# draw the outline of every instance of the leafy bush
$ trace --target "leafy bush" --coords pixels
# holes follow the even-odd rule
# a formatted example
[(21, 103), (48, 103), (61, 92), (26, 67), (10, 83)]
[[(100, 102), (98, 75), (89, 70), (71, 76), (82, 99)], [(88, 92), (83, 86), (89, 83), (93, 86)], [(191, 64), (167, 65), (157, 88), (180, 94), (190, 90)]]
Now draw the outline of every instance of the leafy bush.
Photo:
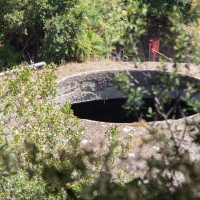
[(10, 2), (9, 0), (5, 0), (4, 4), (3, 4), (0, 23), (1, 31), (3, 34), (2, 44), (9, 39), (11, 43), (21, 55), (22, 62), (25, 58), (26, 61), (42, 59), (49, 63), (52, 61), (58, 63), (62, 61), (81, 61), (95, 57), (99, 58), (107, 54), (106, 46), (104, 40), (107, 33), (110, 28), (110, 24), (108, 22), (108, 14), (110, 10), (116, 6), (116, 1), (105, 1), (104, 4), (101, 0), (94, 3), (90, 0), (84, 1), (75, 0), (71, 1), (59, 1), (55, 0), (51, 1), (46, 0), (44, 1), (39, 0), (35, 2), (28, 0), (22, 2), (19, 0)]
[(18, 57), (18, 53), (15, 52), (14, 47), (9, 44), (9, 41), (7, 41), (5, 45), (4, 43), (4, 45), (0, 47), (0, 66), (3, 67), (7, 67), (5, 66), (9, 67), (14, 66), (17, 62)]
[(83, 196), (83, 188), (93, 183), (96, 178), (100, 176), (100, 172), (109, 172), (114, 166), (124, 147), (128, 150), (132, 138), (129, 136), (123, 141), (119, 140), (117, 127), (113, 127), (105, 133), (105, 151), (97, 155), (90, 150), (83, 150), (80, 145), (82, 133), (84, 129), (81, 124), (79, 119), (75, 117), (68, 103), (62, 106), (57, 106), (54, 101), (56, 93), (54, 70), (50, 67), (42, 70), (44, 71), (33, 71), (30, 69), (22, 69), (14, 75), (3, 77), (0, 83), (0, 97), (1, 101), (0, 108), (0, 166), (1, 178), (0, 197), (10, 199), (10, 198), (23, 199), (53, 199), (78, 198)]
[[(53, 172), (52, 170), (59, 171), (59, 169), (64, 169), (63, 174), (72, 172), (74, 170), (73, 161), (68, 160), (60, 162), (58, 158), (60, 157), (62, 153), (74, 155), (74, 159), (80, 144), (80, 138), (83, 128), (80, 124), (78, 119), (74, 118), (69, 103), (60, 108), (56, 108), (56, 104), (48, 99), (54, 97), (56, 93), (54, 82), (55, 78), (54, 72), (52, 70), (46, 69), (43, 73), (37, 72), (33, 75), (30, 69), (25, 69), (16, 74), (16, 77), (5, 77), (0, 86), (1, 90), (0, 94), (1, 98), (1, 109), (2, 113), (0, 121), (1, 125), (1, 172), (5, 175), (2, 181), (3, 186), (5, 187), (1, 188), (4, 195), (8, 192), (10, 194), (10, 198), (18, 198), (22, 197), (29, 198), (38, 198), (38, 195), (46, 197), (54, 196), (54, 189), (47, 182), (42, 180), (43, 175), (45, 178), (44, 168), (46, 168), (46, 174), (51, 170), (51, 177), (53, 178)], [(65, 195), (60, 189), (59, 189), (55, 196)], [(28, 181), (34, 174), (38, 175), (32, 181), (28, 183)], [(12, 185), (12, 189), (10, 192), (10, 185)], [(28, 189), (33, 186), (33, 190)]]
[[(137, 50), (140, 45), (140, 36), (144, 34), (149, 28), (149, 20), (153, 24), (161, 24), (168, 27), (168, 23), (171, 23), (171, 14), (175, 6), (179, 24), (183, 23), (194, 22), (198, 15), (198, 10), (189, 15), (190, 0), (182, 1), (157, 1), (153, 0), (149, 1), (144, 0), (132, 1), (134, 0), (124, 1), (115, 0), (111, 1), (106, 0), (102, 1), (99, 0), (94, 2), (90, 0), (82, 1), (77, 0), (69, 1), (59, 1), (55, 0), (49, 1), (47, 0), (34, 2), (29, 0), (23, 1), (18, 0), (14, 1), (5, 0), (1, 9), (0, 25), (2, 34), (0, 43), (5, 44), (9, 39), (11, 44), (20, 55), (20, 62), (33, 60), (36, 61), (43, 59), (48, 63), (52, 62), (59, 63), (62, 61), (83, 61), (89, 59), (107, 57), (115, 47), (122, 46), (125, 53), (125, 57), (134, 58), (138, 57)], [(176, 34), (172, 37), (176, 37)], [(134, 45), (132, 45), (134, 40)]]

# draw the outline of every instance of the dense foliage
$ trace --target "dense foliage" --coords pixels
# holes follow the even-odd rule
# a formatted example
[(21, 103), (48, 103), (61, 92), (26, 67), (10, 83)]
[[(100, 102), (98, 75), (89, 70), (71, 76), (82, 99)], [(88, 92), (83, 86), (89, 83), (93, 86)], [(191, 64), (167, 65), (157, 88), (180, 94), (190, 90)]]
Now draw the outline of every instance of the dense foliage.
[[(64, 0), (60, 1), (56, 0), (39, 0), (35, 1), (27, 0), (23, 1), (19, 0), (14, 1), (6, 0), (1, 0), (0, 17), (0, 66), (11, 66), (17, 63), (36, 61), (43, 60), (48, 63), (52, 61), (58, 63), (69, 61), (83, 61), (86, 59), (106, 57), (116, 48), (117, 53), (122, 51), (123, 55), (120, 54), (120, 58), (135, 58), (136, 51), (138, 50), (140, 36), (150, 29), (153, 24), (162, 24), (166, 26), (170, 21), (170, 14), (175, 7), (180, 23), (193, 21), (198, 16), (198, 12), (193, 12), (193, 15), (189, 14), (190, 0), (180, 1), (157, 1), (153, 0), (149, 1), (143, 0), (139, 0), (135, 1), (131, 0), (126, 1), (116, 0), (109, 1), (107, 0), (102, 1), (98, 0), (93, 1), (89, 0)], [(130, 49), (130, 41), (127, 40), (131, 40), (134, 47)]]
[(118, 129), (114, 127), (105, 133), (105, 141), (109, 138), (105, 145), (106, 150), (97, 157), (90, 151), (83, 151), (80, 144), (82, 133), (84, 129), (81, 125), (80, 120), (75, 117), (68, 103), (60, 107), (56, 106), (55, 102), (52, 100), (56, 94), (54, 70), (48, 68), (40, 72), (29, 69), (21, 70), (14, 76), (7, 76), (3, 78), (0, 83), (1, 114), (0, 123), (1, 130), (0, 151), (0, 171), (1, 175), (0, 184), (0, 197), (3, 199), (7, 198), (24, 199), (63, 199), (70, 197), (82, 195), (82, 187), (91, 184), (98, 175), (100, 169), (109, 172), (108, 165), (111, 169), (115, 162), (115, 158), (120, 154), (121, 145), (128, 146), (132, 137), (127, 137), (127, 141), (120, 142), (118, 135)]
[[(117, 127), (113, 127), (105, 133), (105, 151), (101, 154), (90, 150), (86, 151), (81, 148), (81, 136), (84, 129), (81, 124), (80, 120), (75, 117), (68, 103), (62, 106), (57, 106), (53, 100), (56, 94), (54, 69), (50, 66), (40, 71), (36, 71), (29, 69), (22, 69), (14, 75), (1, 78), (0, 85), (0, 171), (1, 175), (0, 184), (0, 198), (6, 199), (121, 199), (199, 199), (200, 178), (199, 161), (191, 162), (189, 154), (182, 146), (186, 132), (191, 133), (194, 142), (199, 146), (199, 122), (185, 120), (184, 128), (181, 141), (177, 141), (176, 134), (180, 134), (180, 130), (171, 127), (168, 121), (168, 113), (164, 113), (163, 104), (170, 100), (169, 92), (180, 86), (176, 62), (185, 61), (198, 61), (199, 46), (198, 35), (194, 32), (189, 32), (185, 29), (186, 21), (191, 23), (195, 26), (194, 18), (198, 17), (198, 12), (194, 12), (197, 7), (192, 6), (193, 15), (188, 14), (190, 1), (153, 1), (140, 0), (112, 1), (68, 0), (59, 1), (55, 0), (21, 1), (2, 0), (2, 6), (0, 12), (0, 38), (1, 42), (0, 53), (0, 60), (1, 66), (11, 66), (18, 62), (43, 59), (47, 62), (53, 61), (58, 63), (71, 60), (81, 60), (104, 56), (114, 47), (122, 49), (125, 57), (131, 57), (135, 60), (141, 58), (138, 50), (140, 43), (140, 39), (148, 30), (152, 23), (159, 21), (158, 25), (163, 24), (168, 27), (173, 37), (167, 40), (174, 48), (174, 69), (169, 76), (163, 63), (163, 73), (157, 77), (158, 84), (152, 85), (150, 89), (155, 100), (155, 106), (159, 114), (166, 120), (167, 128), (161, 129), (149, 128), (149, 138), (143, 138), (142, 145), (155, 141), (160, 142), (160, 159), (153, 157), (149, 159), (144, 159), (148, 166), (143, 178), (135, 178), (127, 172), (125, 177), (121, 177), (123, 169), (119, 169), (118, 179), (113, 178), (111, 171), (115, 166), (116, 160), (121, 161), (125, 160), (131, 145), (132, 138), (129, 134), (124, 142), (119, 139)], [(142, 105), (142, 88), (133, 89), (134, 84), (127, 74), (116, 74), (116, 85), (122, 89), (127, 99), (126, 109), (130, 112), (136, 112)], [(199, 102), (190, 96), (190, 92), (195, 94), (199, 92), (200, 86), (185, 83), (186, 87), (179, 93), (185, 93), (183, 97), (179, 95), (171, 112), (173, 113), (175, 109), (180, 109), (179, 102), (181, 98), (194, 108), (198, 113), (200, 107)], [(185, 181), (176, 185), (174, 174), (179, 173), (185, 177)], [(165, 135), (166, 130), (172, 135), (169, 139)], [(153, 115), (152, 109), (149, 107), (149, 116)], [(185, 20), (186, 16), (192, 16)], [(184, 119), (184, 111), (181, 115)]]
[[(109, 10), (115, 6), (115, 1), (110, 2), (108, 1), (103, 2), (99, 1), (94, 2), (89, 0), (84, 1), (76, 0), (69, 1), (67, 0), (62, 1), (54, 0), (51, 1), (47, 0), (43, 1), (43, 0), (34, 1), (28, 0), (24, 1), (18, 0), (14, 1), (2, 0), (0, 14), (0, 23), (1, 41), (2, 45), (11, 45), (15, 48), (16, 52), (20, 53), (19, 62), (42, 59), (43, 59), (47, 62), (53, 61), (59, 63), (62, 61), (70, 61), (74, 60), (79, 61), (93, 57), (102, 57), (107, 51), (105, 47), (104, 39), (109, 29), (109, 24), (107, 23)], [(10, 63), (5, 61), (3, 64), (10, 66)], [(10, 48), (10, 52), (14, 53), (14, 51)]]

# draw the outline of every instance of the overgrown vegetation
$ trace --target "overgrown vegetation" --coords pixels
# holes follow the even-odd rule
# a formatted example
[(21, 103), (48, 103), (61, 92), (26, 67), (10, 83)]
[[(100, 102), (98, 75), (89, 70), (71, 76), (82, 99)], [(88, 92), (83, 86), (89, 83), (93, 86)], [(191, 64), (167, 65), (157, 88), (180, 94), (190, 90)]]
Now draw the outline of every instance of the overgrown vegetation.
[(27, 0), (23, 1), (19, 0), (13, 1), (7, 0), (3, 0), (1, 10), (1, 18), (0, 23), (1, 31), (1, 44), (4, 45), (8, 43), (13, 46), (18, 53), (20, 53), (18, 62), (31, 61), (29, 60), (37, 61), (43, 59), (48, 63), (52, 61), (59, 63), (62, 61), (82, 61), (94, 57), (99, 58), (108, 52), (104, 40), (107, 35), (111, 25), (108, 22), (108, 14), (112, 8), (116, 8), (117, 1), (96, 1), (94, 2), (90, 0), (83, 1), (77, 0), (68, 1), (68, 0), (61, 1), (55, 0), (50, 1), (48, 0), (39, 0), (35, 1)]
[(109, 172), (114, 166), (115, 160), (120, 154), (123, 145), (129, 145), (132, 137), (127, 137), (127, 141), (122, 143), (118, 137), (118, 128), (114, 127), (105, 133), (105, 152), (101, 152), (97, 157), (91, 150), (86, 151), (82, 150), (80, 144), (82, 133), (84, 129), (81, 125), (80, 120), (73, 116), (73, 114), (68, 103), (58, 108), (53, 100), (56, 94), (54, 69), (46, 68), (43, 72), (35, 71), (28, 69), (22, 70), (15, 75), (5, 77), (0, 81), (1, 115), (0, 122), (1, 130), (0, 153), (1, 179), (0, 198), (7, 199), (13, 198), (18, 199), (62, 199), (83, 196), (82, 188), (93, 183), (95, 178), (99, 176), (99, 170)]
[[(176, 109), (180, 109), (179, 102), (182, 98), (198, 112), (200, 107), (199, 102), (190, 95), (199, 93), (199, 85), (195, 85), (185, 82), (181, 89), (176, 63), (183, 61), (198, 61), (199, 45), (198, 36), (195, 32), (189, 33), (185, 30), (183, 23), (189, 22), (198, 27), (194, 20), (198, 17), (198, 12), (194, 12), (198, 1), (191, 8), (192, 16), (186, 12), (190, 10), (189, 1), (148, 1), (142, 0), (135, 1), (131, 0), (125, 1), (80, 1), (76, 0), (72, 1), (42, 1), (18, 0), (14, 1), (2, 0), (2, 5), (0, 15), (1, 40), (0, 55), (1, 66), (11, 66), (17, 62), (17, 57), (19, 52), (19, 61), (45, 59), (46, 63), (53, 61), (58, 63), (71, 60), (82, 61), (86, 59), (107, 55), (114, 46), (122, 48), (125, 56), (132, 57), (134, 61), (142, 59), (138, 50), (140, 43), (140, 37), (148, 30), (148, 19), (152, 23), (157, 20), (166, 24), (173, 35), (169, 43), (174, 47), (174, 71), (169, 75), (164, 67), (162, 74), (156, 78), (159, 84), (152, 84), (150, 90), (155, 102), (155, 108), (166, 121), (168, 127), (161, 129), (149, 128), (149, 138), (144, 138), (142, 144), (158, 141), (160, 145), (159, 156), (144, 160), (148, 166), (143, 178), (134, 178), (127, 172), (125, 177), (120, 176), (122, 169), (118, 169), (118, 178), (114, 179), (111, 172), (117, 161), (126, 160), (127, 153), (131, 147), (132, 136), (128, 135), (125, 141), (120, 141), (117, 127), (113, 127), (105, 133), (105, 151), (101, 153), (82, 149), (80, 143), (83, 130), (80, 120), (75, 117), (68, 103), (62, 106), (57, 106), (53, 100), (56, 94), (54, 67), (50, 65), (42, 71), (36, 71), (29, 69), (22, 69), (14, 75), (7, 75), (0, 80), (0, 166), (1, 177), (0, 198), (6, 199), (121, 199), (199, 199), (200, 169), (199, 161), (192, 162), (188, 150), (182, 147), (185, 134), (191, 134), (195, 143), (199, 146), (199, 122), (187, 121), (183, 109), (182, 116), (185, 120), (184, 128), (181, 136), (181, 140), (177, 141), (176, 134), (181, 132), (168, 123), (168, 113), (164, 113), (163, 104), (170, 100), (170, 92), (180, 88), (176, 101), (170, 112), (174, 113)], [(128, 75), (119, 73), (116, 77), (116, 85), (122, 89), (128, 100), (125, 106), (130, 112), (136, 112), (142, 105), (141, 98), (142, 88), (133, 89), (133, 83)], [(176, 184), (175, 173), (180, 173), (184, 177), (184, 181)], [(170, 138), (166, 137), (165, 132), (172, 134)], [(149, 116), (154, 114), (149, 107)]]
[[(138, 47), (141, 48), (140, 43), (140, 37), (146, 32), (151, 29), (152, 24), (167, 26), (171, 23), (171, 13), (176, 13), (175, 19), (176, 23), (192, 23), (198, 16), (198, 12), (193, 12), (192, 15), (188, 13), (190, 6), (190, 0), (182, 1), (160, 1), (150, 0), (152, 1), (140, 0), (135, 1), (131, 0), (125, 1), (117, 0), (107, 1), (97, 0), (93, 1), (89, 0), (71, 0), (73, 1), (64, 0), (60, 1), (56, 0), (39, 0), (35, 1), (27, 0), (23, 1), (19, 0), (14, 1), (6, 0), (2, 0), (0, 13), (0, 41), (1, 47), (0, 56), (1, 66), (12, 66), (17, 62), (19, 63), (43, 60), (48, 63), (53, 62), (58, 63), (72, 61), (83, 61), (88, 59), (108, 57), (113, 49), (115, 53), (115, 57), (119, 57), (119, 59), (132, 59), (137, 57), (141, 58), (141, 55), (138, 55)], [(11, 59), (9, 55), (13, 55)]]

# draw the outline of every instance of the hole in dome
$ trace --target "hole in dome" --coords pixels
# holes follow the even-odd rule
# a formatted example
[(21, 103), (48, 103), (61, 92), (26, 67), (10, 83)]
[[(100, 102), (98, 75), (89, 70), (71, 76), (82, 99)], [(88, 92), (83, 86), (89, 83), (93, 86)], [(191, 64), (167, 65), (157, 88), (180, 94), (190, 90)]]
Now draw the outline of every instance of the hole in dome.
[[(74, 115), (81, 119), (86, 119), (96, 121), (115, 123), (130, 123), (139, 121), (141, 118), (148, 122), (153, 121), (161, 121), (165, 119), (158, 113), (156, 111), (154, 104), (154, 99), (152, 98), (143, 98), (144, 105), (143, 103), (143, 105), (136, 115), (132, 114), (127, 114), (127, 111), (122, 106), (126, 103), (126, 99), (117, 99), (99, 100), (77, 103), (71, 105), (71, 107), (74, 113)], [(164, 109), (166, 114), (173, 106), (175, 107), (174, 108), (170, 115), (169, 114), (168, 119), (179, 119), (183, 117), (178, 106), (175, 106), (175, 100), (171, 98), (171, 102), (169, 103), (164, 104)], [(180, 107), (186, 118), (187, 117), (196, 114), (194, 110), (190, 107), (184, 101), (180, 101), (179, 104)], [(148, 110), (150, 106), (155, 114), (151, 117), (147, 117), (148, 111)]]

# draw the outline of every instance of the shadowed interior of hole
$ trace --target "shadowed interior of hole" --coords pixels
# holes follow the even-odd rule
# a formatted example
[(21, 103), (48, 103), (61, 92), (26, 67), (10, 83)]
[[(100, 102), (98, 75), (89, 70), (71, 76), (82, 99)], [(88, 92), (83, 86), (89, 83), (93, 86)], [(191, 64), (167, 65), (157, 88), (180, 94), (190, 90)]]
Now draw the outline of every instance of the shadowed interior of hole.
[[(87, 119), (95, 121), (107, 122), (116, 123), (130, 123), (139, 121), (139, 119), (142, 115), (142, 118), (149, 122), (150, 121), (159, 121), (164, 120), (162, 116), (157, 113), (152, 117), (151, 118), (147, 117), (146, 116), (149, 107), (153, 107), (151, 108), (155, 113), (156, 111), (153, 98), (145, 98), (143, 99), (144, 103), (142, 107), (138, 112), (137, 115), (129, 114), (128, 116), (127, 113), (122, 106), (126, 103), (126, 99), (116, 99), (102, 100), (98, 100), (86, 102), (72, 104), (71, 107), (74, 112), (74, 115), (81, 119)], [(186, 110), (184, 113), (185, 116), (188, 116), (196, 114), (184, 101), (180, 101), (179, 104), (181, 108)], [(168, 119), (177, 119), (182, 118), (182, 116), (178, 108), (177, 108), (171, 113), (175, 113), (174, 117), (173, 114), (169, 115)], [(166, 104), (164, 105), (165, 111), (166, 112), (174, 105), (175, 101), (173, 98), (170, 104)]]

